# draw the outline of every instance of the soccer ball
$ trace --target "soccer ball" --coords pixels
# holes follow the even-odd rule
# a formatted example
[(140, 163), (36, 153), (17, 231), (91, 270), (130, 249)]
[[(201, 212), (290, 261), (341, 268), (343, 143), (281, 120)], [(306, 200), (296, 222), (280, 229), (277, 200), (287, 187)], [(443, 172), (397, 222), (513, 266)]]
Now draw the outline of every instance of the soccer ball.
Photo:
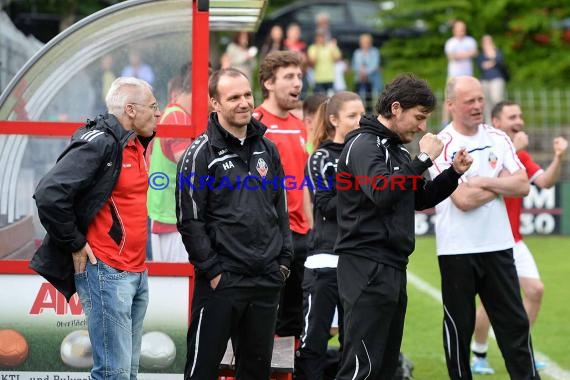
[(164, 369), (168, 367), (173, 363), (176, 356), (176, 348), (172, 339), (165, 333), (157, 331), (145, 333), (142, 337), (140, 365), (147, 369)]
[(29, 349), (28, 344), (24, 336), (17, 331), (12, 329), (2, 329), (0, 332), (0, 366), (11, 367), (15, 367), (23, 363), (27, 358)]
[(91, 368), (93, 364), (92, 348), (87, 330), (77, 330), (68, 334), (63, 340), (61, 344), (60, 350), (61, 360), (67, 365), (76, 368)]

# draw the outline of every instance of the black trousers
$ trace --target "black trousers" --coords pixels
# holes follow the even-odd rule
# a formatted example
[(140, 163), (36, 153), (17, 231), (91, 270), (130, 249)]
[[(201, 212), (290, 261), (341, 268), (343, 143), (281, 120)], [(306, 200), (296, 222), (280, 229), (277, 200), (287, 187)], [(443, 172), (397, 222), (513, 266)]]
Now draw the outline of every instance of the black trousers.
[(298, 339), (302, 333), (303, 325), (303, 291), (302, 287), (304, 272), (304, 266), (307, 255), (307, 235), (300, 234), (292, 232), (294, 247), (294, 257), (290, 268), (291, 272), (281, 293), (276, 329), (276, 335), (281, 336), (294, 336)]
[(541, 378), (535, 368), (530, 332), (529, 322), (522, 302), (517, 274), (511, 249), (494, 252), (454, 255), (438, 255), (441, 277), (444, 312), (443, 329), (443, 339), (448, 372), (451, 379), (472, 379), (469, 362), (469, 347), (474, 330), (476, 305), (475, 298), (478, 293), (486, 310), (495, 333), (498, 345), (503, 355), (510, 378), (520, 380)]
[[(197, 278), (195, 284), (191, 321), (187, 337), (187, 356), (184, 379), (217, 380), (219, 366), (227, 346), (228, 339), (231, 337), (236, 359), (236, 379), (247, 380), (266, 380), (270, 377), (275, 325), (280, 287), (220, 287), (224, 282), (224, 273), (217, 289), (212, 291), (208, 280)], [(280, 272), (276, 272), (273, 276), (279, 281)]]
[(341, 255), (338, 265), (338, 279), (339, 293), (344, 311), (344, 342), (341, 364), (336, 380), (385, 380), (393, 378), (398, 366), (398, 361), (403, 333), (405, 315), (407, 306), (406, 277), (405, 271), (363, 258), (349, 255)]
[(339, 296), (337, 278), (337, 268), (305, 269), (304, 283), (304, 327), (300, 346), (295, 363), (295, 370), (296, 380), (322, 380), (326, 364), (327, 349), (330, 336), (330, 330), (336, 307), (339, 312), (339, 340), (342, 346), (343, 326), (343, 311)]

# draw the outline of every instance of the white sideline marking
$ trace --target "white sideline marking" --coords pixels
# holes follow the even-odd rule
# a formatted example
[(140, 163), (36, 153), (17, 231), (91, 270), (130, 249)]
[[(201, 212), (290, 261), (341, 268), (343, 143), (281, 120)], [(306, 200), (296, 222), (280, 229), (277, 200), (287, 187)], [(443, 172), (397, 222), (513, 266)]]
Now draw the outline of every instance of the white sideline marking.
[[(562, 368), (551, 359), (544, 354), (535, 350), (535, 358), (539, 360), (547, 363), (547, 367), (539, 372), (542, 375), (546, 375), (555, 380), (570, 380), (570, 372)], [(407, 277), (409, 282), (416, 288), (440, 303), (442, 303), (441, 291), (411, 272), (407, 270)], [(496, 339), (492, 330), (489, 336), (493, 339)]]

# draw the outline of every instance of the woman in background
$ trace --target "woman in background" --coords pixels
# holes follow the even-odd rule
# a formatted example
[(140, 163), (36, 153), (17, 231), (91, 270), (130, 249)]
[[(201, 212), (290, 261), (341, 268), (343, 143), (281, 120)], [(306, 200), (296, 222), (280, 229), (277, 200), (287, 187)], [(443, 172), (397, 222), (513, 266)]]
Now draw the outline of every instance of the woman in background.
[(359, 38), (359, 48), (354, 51), (352, 58), (352, 69), (355, 76), (355, 85), (356, 91), (366, 103), (373, 103), (378, 97), (383, 87), (381, 71), (381, 59), (379, 49), (372, 46), (373, 40), (371, 34), (362, 34)]
[(483, 87), (486, 102), (485, 109), (485, 119), (488, 124), (491, 122), (490, 113), (495, 104), (496, 104), (504, 99), (506, 80), (504, 73), (505, 68), (504, 57), (501, 51), (495, 45), (493, 39), (490, 35), (483, 35), (481, 42), (481, 52), (477, 58), (477, 65), (481, 71), (480, 79)]
[(249, 35), (246, 31), (241, 31), (236, 33), (232, 42), (227, 45), (224, 59), (226, 60), (226, 64), (243, 72), (251, 81), (253, 80), (252, 75), (256, 62), (255, 61), (255, 57), (257, 53), (257, 48), (253, 46), (249, 47)]
[(279, 25), (274, 25), (271, 29), (269, 34), (263, 44), (260, 51), (260, 58), (261, 60), (269, 53), (273, 51), (285, 50), (284, 39), (284, 35), (282, 27)]

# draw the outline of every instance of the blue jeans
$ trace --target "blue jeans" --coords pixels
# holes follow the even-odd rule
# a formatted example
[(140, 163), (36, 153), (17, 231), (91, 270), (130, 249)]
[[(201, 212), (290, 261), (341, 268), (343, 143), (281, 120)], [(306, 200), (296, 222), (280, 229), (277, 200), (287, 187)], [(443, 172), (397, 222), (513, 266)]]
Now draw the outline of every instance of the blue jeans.
[(94, 362), (91, 374), (91, 380), (136, 380), (138, 372), (143, 328), (143, 322), (149, 300), (147, 271), (138, 273), (117, 270), (100, 261), (94, 265), (88, 262), (85, 272), (75, 274), (75, 282), (78, 294), (86, 316), (89, 335), (91, 342)]

